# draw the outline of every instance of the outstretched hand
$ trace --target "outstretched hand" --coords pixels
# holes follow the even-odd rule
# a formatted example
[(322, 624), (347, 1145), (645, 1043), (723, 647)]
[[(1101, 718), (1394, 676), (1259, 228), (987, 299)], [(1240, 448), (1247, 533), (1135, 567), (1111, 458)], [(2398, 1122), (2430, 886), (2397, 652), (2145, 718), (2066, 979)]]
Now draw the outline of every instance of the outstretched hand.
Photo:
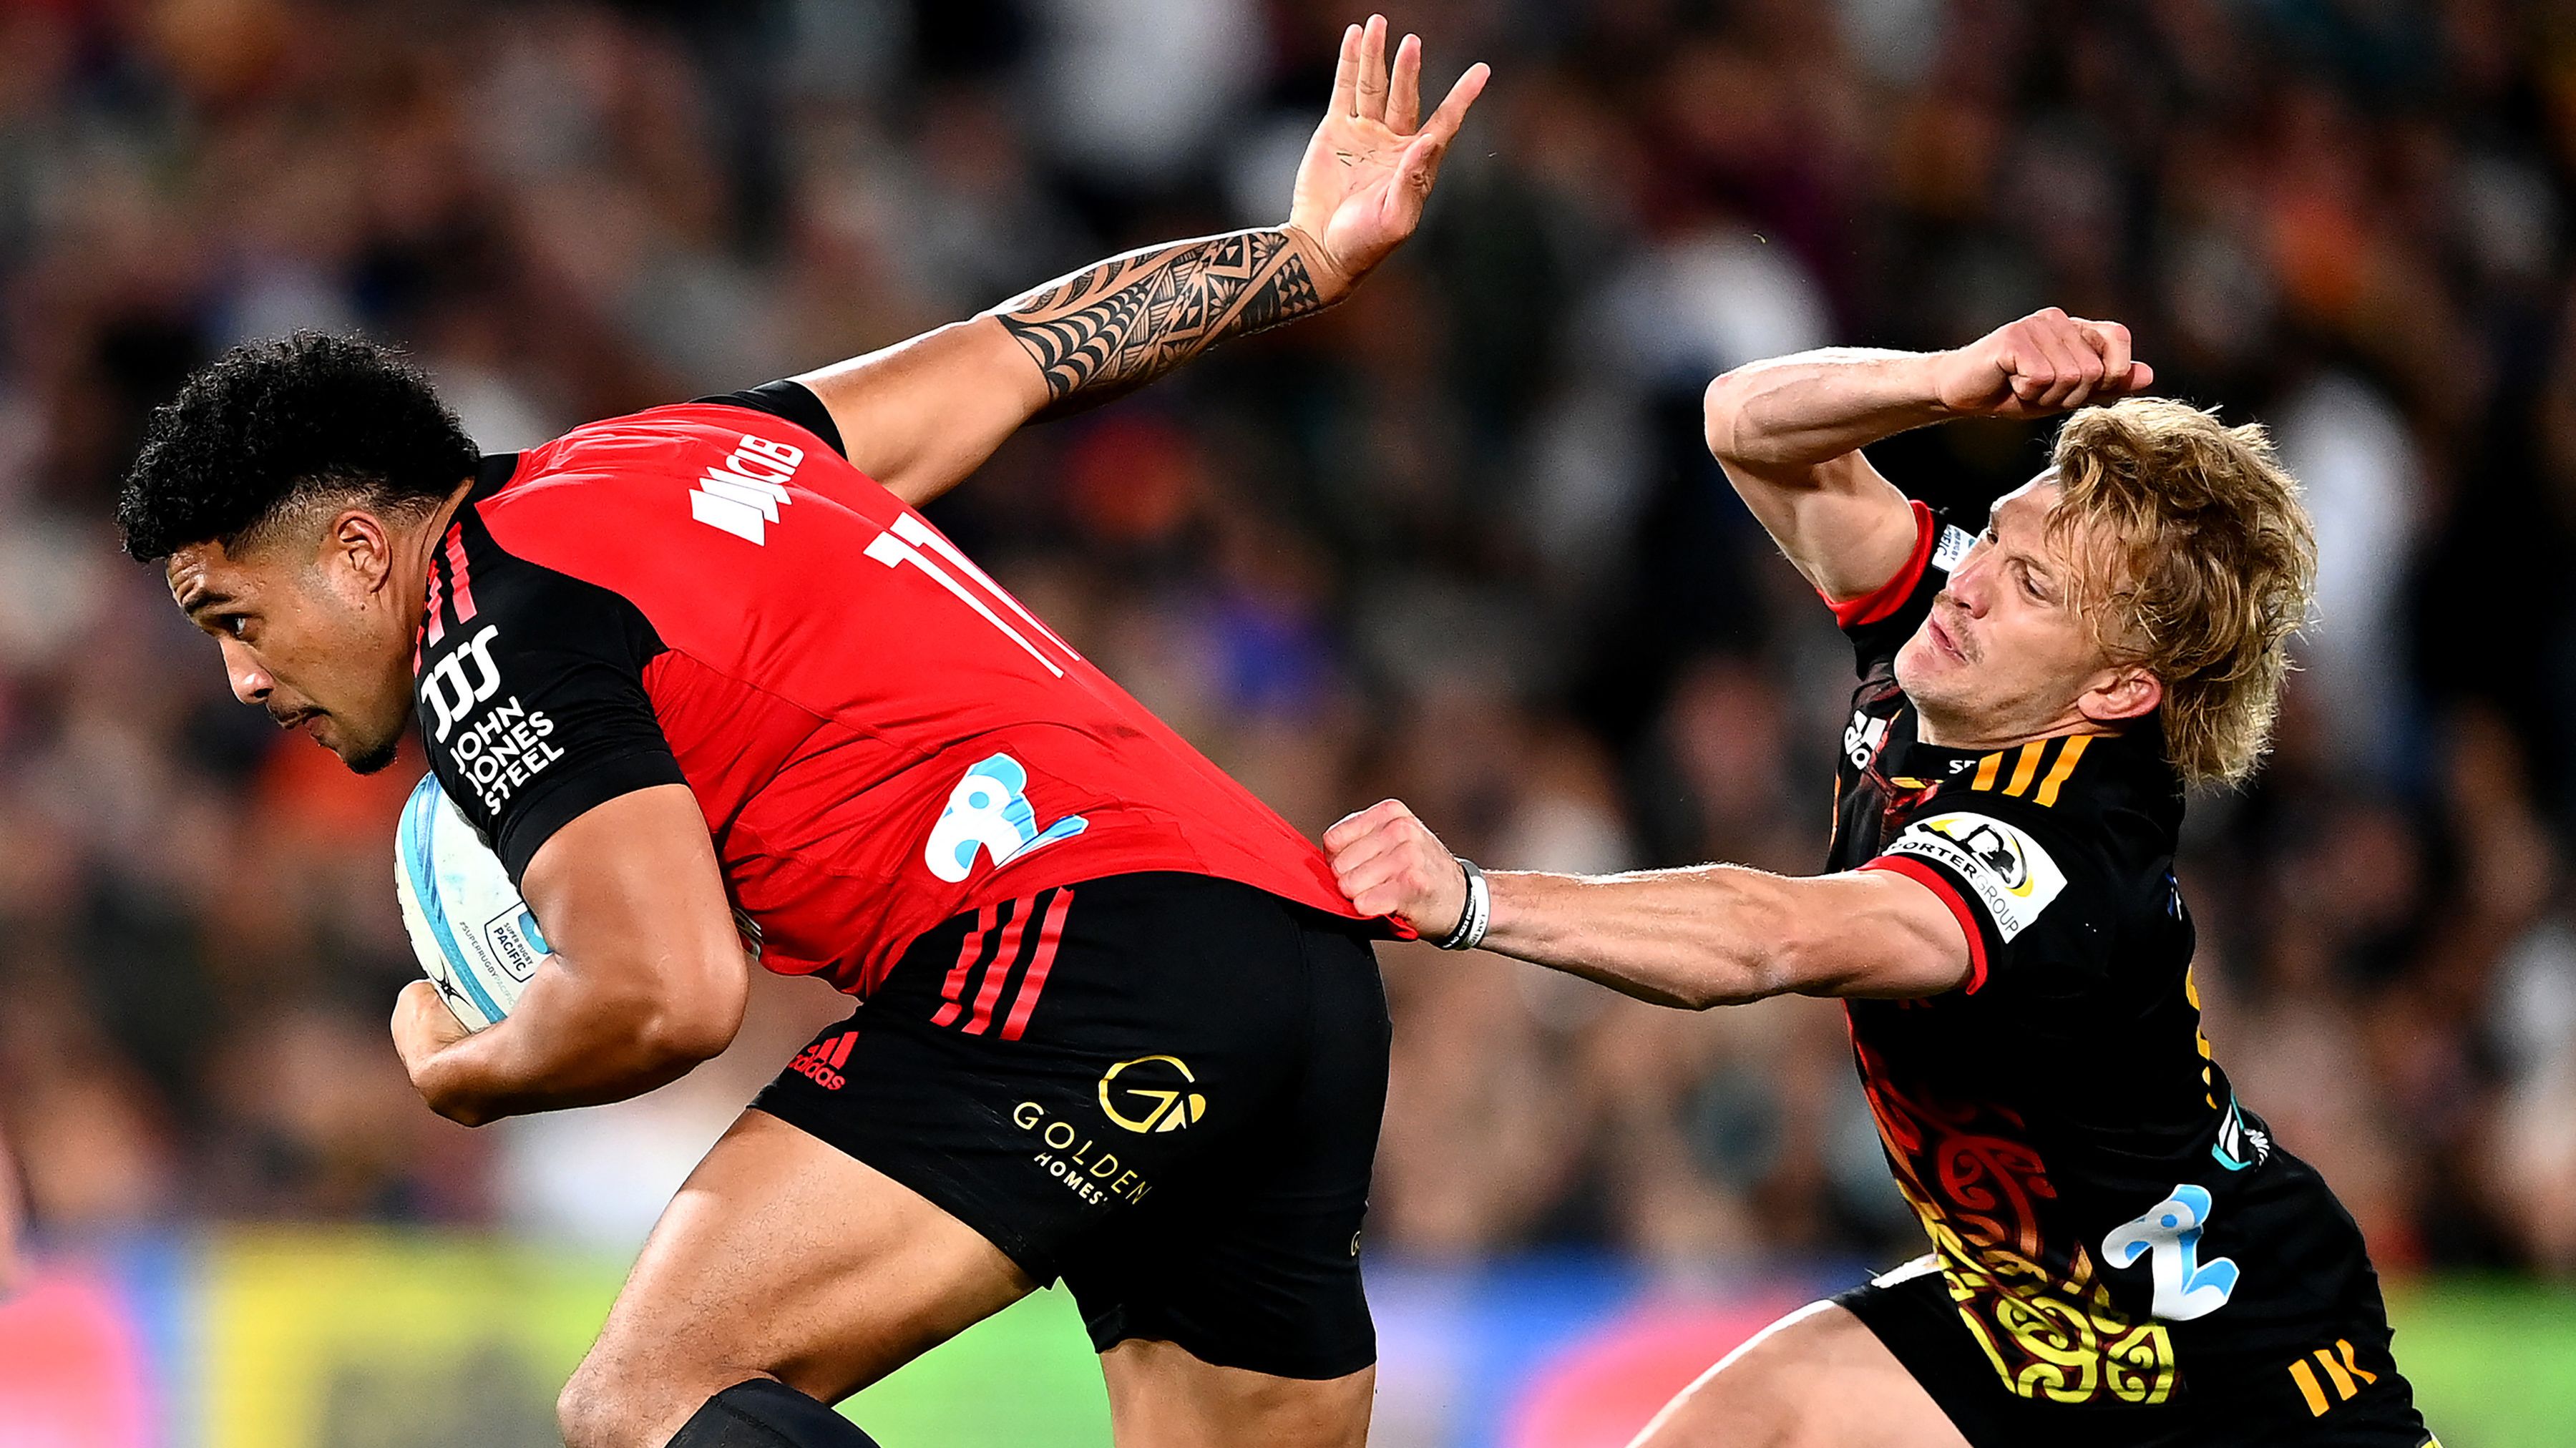
[(2130, 332), (2120, 323), (2076, 318), (2053, 306), (2001, 327), (1965, 347), (1936, 356), (1938, 401), (1954, 414), (2008, 418), (2035, 418), (2141, 393), (2153, 385), (2154, 369), (2132, 357)]
[(1345, 31), (1330, 105), (1303, 158), (1295, 180), (1288, 226), (1308, 239), (1318, 274), (1314, 279), (1327, 300), (1337, 299), (1414, 232), (1446, 151), (1490, 73), (1481, 62), (1469, 68), (1427, 122), (1419, 123), (1421, 44), (1417, 36), (1406, 35), (1388, 65), (1386, 19), (1374, 17)]
[(1326, 831), (1322, 839), (1340, 888), (1362, 914), (1396, 918), (1425, 938), (1438, 941), (1455, 931), (1467, 907), (1467, 885), (1459, 861), (1401, 801), (1389, 800), (1345, 817)]

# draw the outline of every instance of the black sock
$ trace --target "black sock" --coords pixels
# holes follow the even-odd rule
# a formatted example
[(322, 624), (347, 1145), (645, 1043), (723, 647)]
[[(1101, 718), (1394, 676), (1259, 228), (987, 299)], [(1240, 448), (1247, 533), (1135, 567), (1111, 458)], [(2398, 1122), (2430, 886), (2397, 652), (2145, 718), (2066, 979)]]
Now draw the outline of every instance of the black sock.
[(880, 1448), (870, 1436), (823, 1404), (772, 1379), (754, 1379), (735, 1385), (712, 1397), (672, 1438), (667, 1448)]

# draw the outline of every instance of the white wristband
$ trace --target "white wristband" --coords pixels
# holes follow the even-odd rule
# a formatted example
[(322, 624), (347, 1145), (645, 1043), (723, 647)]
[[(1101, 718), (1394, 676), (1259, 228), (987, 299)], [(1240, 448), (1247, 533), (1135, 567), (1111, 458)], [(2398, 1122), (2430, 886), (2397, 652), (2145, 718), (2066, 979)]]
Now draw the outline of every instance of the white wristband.
[(1447, 938), (1436, 943), (1443, 950), (1463, 951), (1477, 948), (1485, 937), (1491, 921), (1491, 898), (1489, 885), (1480, 869), (1465, 857), (1456, 857), (1465, 877), (1467, 889), (1465, 905), (1457, 926)]

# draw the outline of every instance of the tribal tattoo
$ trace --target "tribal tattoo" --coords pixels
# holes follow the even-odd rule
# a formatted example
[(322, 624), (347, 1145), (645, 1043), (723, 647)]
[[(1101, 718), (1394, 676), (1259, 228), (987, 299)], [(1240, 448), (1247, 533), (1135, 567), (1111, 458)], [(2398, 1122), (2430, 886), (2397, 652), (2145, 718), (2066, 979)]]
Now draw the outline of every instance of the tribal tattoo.
[(1321, 309), (1325, 305), (1299, 249), (1284, 229), (1241, 231), (1123, 255), (1043, 286), (1003, 306), (997, 318), (1043, 372), (1052, 396), (1051, 412), (1087, 406), (1143, 385), (1219, 341), (1260, 331)]

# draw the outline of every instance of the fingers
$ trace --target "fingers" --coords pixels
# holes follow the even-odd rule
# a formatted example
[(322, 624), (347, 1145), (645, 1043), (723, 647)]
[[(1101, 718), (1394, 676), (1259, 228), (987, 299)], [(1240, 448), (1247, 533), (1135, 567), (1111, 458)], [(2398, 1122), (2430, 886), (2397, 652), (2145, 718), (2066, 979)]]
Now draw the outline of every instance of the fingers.
[(2079, 320), (2079, 324), (2103, 358), (2104, 374), (2095, 396), (2105, 399), (2141, 393), (2153, 384), (2153, 368), (2134, 360), (2130, 330), (2117, 322)]
[(2101, 377), (2102, 361), (2073, 327), (2062, 325), (2041, 330), (2040, 344), (2054, 377), (2039, 398), (2040, 405), (2052, 408), (2071, 408), (2081, 404)]
[(1383, 122), (1386, 118), (1389, 95), (1386, 55), (1387, 23), (1383, 16), (1372, 15), (1364, 27), (1357, 83), (1357, 113), (1361, 118)]
[(1328, 114), (1333, 115), (1353, 114), (1356, 110), (1362, 34), (1362, 26), (1353, 25), (1346, 28), (1342, 41)]
[(1399, 135), (1411, 134), (1418, 125), (1420, 114), (1421, 43), (1418, 36), (1408, 34), (1398, 47), (1393, 64), (1389, 96), (1385, 116), (1386, 124)]
[(2128, 330), (2120, 324), (2073, 318), (2051, 307), (2004, 329), (1998, 363), (2009, 378), (2013, 398), (2032, 412), (2061, 411), (2142, 391), (2152, 382), (2154, 370), (2134, 361)]
[(2076, 324), (2103, 360), (2102, 388), (2105, 392), (2125, 390), (2132, 361), (2130, 336), (2126, 327), (2114, 322), (2098, 322), (2079, 319)]
[(1464, 891), (1463, 879), (1455, 859), (1428, 829), (1403, 806), (1390, 802), (1345, 819), (1327, 835), (1335, 840), (1332, 867), (1339, 890), (1364, 914), (1393, 916), (1415, 927), (1443, 934), (1454, 928), (1460, 908), (1447, 903), (1447, 897)]
[(1409, 808), (1400, 801), (1389, 799), (1345, 817), (1325, 831), (1321, 841), (1327, 850), (1337, 852), (1388, 820), (1411, 815)]
[(1490, 67), (1480, 62), (1470, 67), (1460, 78), (1420, 133), (1436, 147), (1444, 148), (1460, 129), (1469, 108), (1484, 88), (1490, 75)]

